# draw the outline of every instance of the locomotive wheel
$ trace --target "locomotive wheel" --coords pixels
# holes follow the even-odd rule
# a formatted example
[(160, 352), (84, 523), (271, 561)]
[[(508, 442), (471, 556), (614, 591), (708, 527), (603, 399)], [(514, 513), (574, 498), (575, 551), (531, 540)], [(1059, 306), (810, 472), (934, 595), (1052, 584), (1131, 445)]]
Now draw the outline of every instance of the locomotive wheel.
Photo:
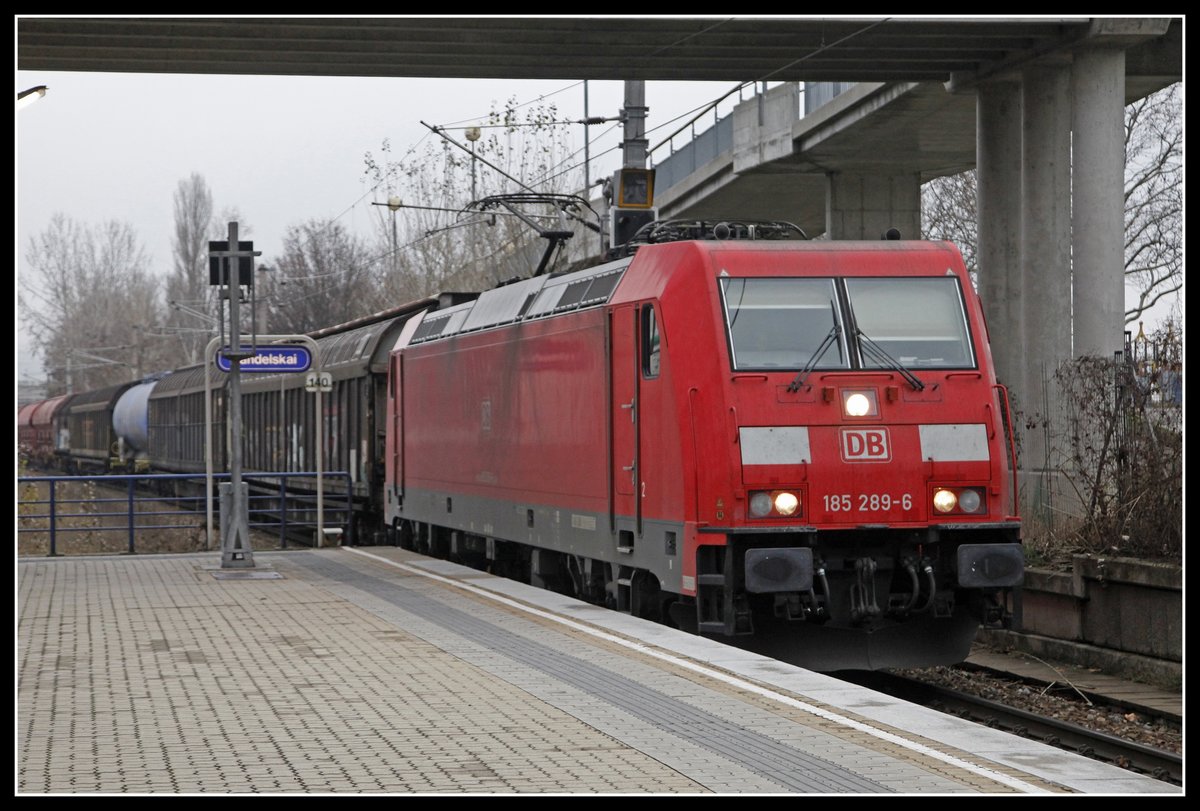
[(638, 570), (633, 577), (633, 586), (631, 596), (631, 614), (636, 617), (657, 622), (663, 622), (665, 601), (658, 579), (648, 571)]
[(666, 601), (666, 612), (669, 619), (668, 625), (690, 633), (698, 633), (697, 607), (693, 601), (681, 599), (674, 599)]
[(409, 550), (413, 550), (413, 538), (414, 534), (411, 522), (404, 520), (396, 520), (394, 527), (396, 545), (403, 549)]

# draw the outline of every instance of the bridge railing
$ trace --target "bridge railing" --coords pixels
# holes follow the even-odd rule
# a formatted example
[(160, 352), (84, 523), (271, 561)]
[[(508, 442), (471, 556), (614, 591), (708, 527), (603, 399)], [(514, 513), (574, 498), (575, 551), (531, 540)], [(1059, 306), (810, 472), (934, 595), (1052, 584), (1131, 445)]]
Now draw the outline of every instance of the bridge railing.
[(655, 164), (656, 173), (655, 184), (656, 191), (665, 191), (685, 179), (702, 166), (719, 156), (722, 152), (732, 149), (734, 132), (732, 113), (716, 120), (714, 124), (697, 135), (693, 126), (692, 139), (681, 147), (672, 151), (670, 155)]
[[(144, 551), (195, 551), (207, 548), (205, 474), (136, 474), (77, 476), (18, 476), (18, 554), (34, 554), (48, 542), (48, 556), (58, 556), (60, 541), (76, 540), (90, 552), (124, 551), (136, 555), (139, 537)], [(261, 539), (277, 535), (280, 548), (287, 548), (289, 533), (315, 531), (319, 523), (326, 527), (341, 527), (347, 543), (353, 543), (353, 488), (348, 471), (322, 472), (323, 498), (321, 522), (317, 520), (316, 472), (256, 472), (242, 474), (249, 487), (249, 524), (252, 535)], [(214, 474), (214, 505), (217, 501), (216, 484), (231, 477), (227, 474)]]

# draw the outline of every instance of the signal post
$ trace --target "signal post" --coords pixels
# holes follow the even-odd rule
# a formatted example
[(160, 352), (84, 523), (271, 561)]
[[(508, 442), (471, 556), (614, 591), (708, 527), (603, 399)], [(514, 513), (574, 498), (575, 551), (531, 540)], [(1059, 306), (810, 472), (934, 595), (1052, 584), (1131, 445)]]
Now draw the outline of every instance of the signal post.
[[(254, 568), (253, 553), (249, 535), (247, 489), (242, 480), (240, 361), (255, 356), (257, 350), (253, 343), (249, 347), (241, 345), (240, 308), (241, 286), (248, 286), (253, 296), (253, 257), (261, 254), (253, 249), (252, 242), (238, 242), (238, 223), (229, 222), (227, 242), (209, 242), (210, 284), (220, 286), (220, 297), (229, 301), (230, 327), (229, 341), (220, 352), (231, 361), (229, 373), (229, 418), (233, 440), (229, 444), (231, 483), (221, 485), (221, 500), (224, 507), (221, 525), (222, 551), (222, 568)], [(236, 278), (231, 278), (232, 269), (236, 269)]]
[[(214, 349), (216, 367), (229, 375), (229, 398), (228, 415), (231, 437), (229, 451), (231, 483), (221, 485), (222, 520), (221, 525), (222, 568), (253, 568), (255, 564), (249, 534), (248, 507), (248, 487), (242, 482), (241, 375), (243, 371), (265, 373), (303, 373), (314, 367), (320, 369), (319, 352), (315, 340), (305, 335), (258, 335), (254, 321), (253, 258), (261, 253), (253, 250), (252, 242), (237, 242), (237, 222), (230, 222), (228, 242), (209, 242), (210, 284), (221, 287), (220, 297), (230, 301), (230, 333), (228, 343), (225, 339), (222, 304), (221, 335), (212, 342), (205, 354), (206, 366), (211, 366)], [(320, 546), (324, 534), (323, 517), (322, 452), (323, 448), (321, 395), (332, 390), (331, 376), (325, 372), (310, 372), (306, 381), (307, 391), (316, 393), (316, 457), (318, 492), (316, 545)], [(252, 310), (251, 340), (248, 345), (242, 343), (240, 304), (242, 287), (249, 287)], [(209, 374), (205, 369), (206, 444), (211, 448), (211, 430)], [(298, 341), (308, 345), (273, 344), (260, 351), (258, 344), (260, 338), (270, 341)], [(237, 280), (230, 280), (230, 267), (237, 268)], [(211, 500), (208, 520), (211, 533)], [(209, 452), (208, 465), (211, 477), (211, 457)], [(211, 498), (211, 478), (207, 487)]]

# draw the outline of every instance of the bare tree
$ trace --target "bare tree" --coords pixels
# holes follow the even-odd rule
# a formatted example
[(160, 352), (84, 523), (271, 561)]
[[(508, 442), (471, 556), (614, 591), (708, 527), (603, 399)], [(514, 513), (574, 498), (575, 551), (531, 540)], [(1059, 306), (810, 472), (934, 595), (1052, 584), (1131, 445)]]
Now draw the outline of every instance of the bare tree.
[(23, 316), (35, 344), (41, 349), (49, 377), (48, 389), (51, 394), (100, 388), (177, 365), (171, 363), (165, 350), (152, 337), (164, 321), (158, 281), (148, 272), (146, 254), (130, 225), (110, 220), (94, 230), (56, 212), (46, 230), (31, 238), (26, 255), (33, 272), (20, 278), (19, 295)]
[(211, 324), (216, 317), (214, 298), (209, 283), (208, 258), (208, 243), (214, 224), (212, 196), (203, 177), (195, 172), (189, 178), (179, 181), (174, 197), (173, 269), (167, 280), (166, 291), (170, 314), (167, 327), (177, 335), (187, 363), (199, 362), (202, 351), (212, 333)]
[(283, 240), (283, 253), (271, 263), (272, 268), (258, 293), (267, 302), (269, 331), (273, 333), (304, 333), (358, 318), (381, 309), (375, 265), (362, 240), (348, 232), (344, 226), (332, 220), (311, 220), (302, 224), (289, 226)]
[[(377, 247), (383, 287), (390, 295), (405, 300), (446, 290), (478, 290), (515, 277), (529, 276), (537, 266), (546, 246), (536, 230), (502, 205), (485, 203), (500, 195), (567, 194), (577, 192), (583, 175), (571, 152), (568, 123), (560, 121), (554, 104), (539, 104), (520, 112), (512, 99), (502, 108), (494, 108), (468, 139), (467, 127), (443, 130), (440, 139), (392, 161), (387, 140), (379, 160), (368, 152), (364, 177), (378, 190), (386, 189), (385, 200), (397, 196), (404, 206), (393, 212), (379, 205), (380, 227)], [(563, 216), (561, 206), (527, 204), (518, 207), (524, 214), (546, 229), (579, 226)]]
[(977, 177), (974, 169), (966, 172), (938, 178), (925, 184), (922, 188), (921, 212), (924, 238), (950, 241), (960, 249), (966, 267), (974, 280), (978, 268), (977, 259)]
[(210, 231), (210, 239), (219, 241), (226, 240), (228, 236), (228, 223), (237, 222), (239, 227), (239, 241), (250, 240), (254, 234), (253, 226), (247, 221), (237, 206), (224, 206), (213, 219)]
[(1182, 288), (1183, 266), (1182, 233), (1182, 85), (1175, 84), (1126, 107), (1125, 136), (1126, 173), (1125, 192), (1125, 253), (1126, 275), (1139, 291), (1138, 301), (1125, 313), (1126, 324), (1131, 324), (1158, 301), (1177, 294)]

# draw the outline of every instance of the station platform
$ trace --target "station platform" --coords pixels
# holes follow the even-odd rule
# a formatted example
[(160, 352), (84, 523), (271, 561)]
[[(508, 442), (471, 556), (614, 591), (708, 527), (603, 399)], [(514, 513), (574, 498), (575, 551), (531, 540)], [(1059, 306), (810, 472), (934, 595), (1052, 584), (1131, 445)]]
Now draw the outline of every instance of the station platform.
[(1182, 794), (1177, 787), (708, 640), (443, 561), (388, 547), (256, 552), (254, 569), (220, 569), (220, 554), (19, 559), (15, 792), (19, 795), (96, 794), (664, 794), (707, 795)]

